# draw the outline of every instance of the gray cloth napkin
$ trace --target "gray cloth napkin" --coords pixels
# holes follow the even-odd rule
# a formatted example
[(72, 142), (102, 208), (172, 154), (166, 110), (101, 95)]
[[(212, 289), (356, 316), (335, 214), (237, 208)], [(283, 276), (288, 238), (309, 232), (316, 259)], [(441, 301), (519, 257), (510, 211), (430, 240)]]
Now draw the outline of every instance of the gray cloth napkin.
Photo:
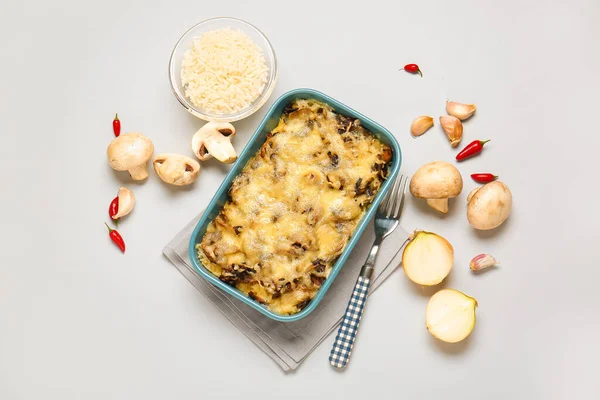
[[(358, 275), (374, 240), (373, 220), (368, 226), (325, 296), (316, 309), (303, 319), (293, 322), (279, 322), (271, 319), (238, 300), (226, 294), (202, 278), (193, 267), (188, 254), (188, 246), (191, 235), (202, 213), (195, 218), (163, 249), (163, 253), (184, 276), (206, 297), (242, 332), (285, 371), (293, 370), (334, 330), (341, 321)], [(399, 226), (390, 236), (385, 239), (378, 255), (369, 295), (374, 292), (389, 275), (400, 265), (401, 257), (400, 250), (408, 238), (408, 233)]]

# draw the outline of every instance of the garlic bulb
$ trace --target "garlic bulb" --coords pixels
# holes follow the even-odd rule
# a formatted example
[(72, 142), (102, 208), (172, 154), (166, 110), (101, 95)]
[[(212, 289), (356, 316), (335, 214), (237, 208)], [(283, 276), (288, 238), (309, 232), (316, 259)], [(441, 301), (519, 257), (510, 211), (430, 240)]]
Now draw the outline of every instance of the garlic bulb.
[(461, 121), (457, 117), (451, 116), (441, 116), (440, 119), (440, 123), (447, 136), (450, 141), (452, 147), (457, 147), (462, 138), (463, 132), (463, 126)]
[(434, 125), (433, 117), (427, 116), (419, 116), (412, 122), (411, 127), (411, 134), (416, 137), (417, 137), (423, 134)]
[(456, 102), (451, 101), (447, 101), (446, 106), (446, 110), (448, 114), (456, 117), (461, 120), (465, 120), (469, 118), (474, 114), (476, 110), (476, 106), (473, 104), (464, 104)]

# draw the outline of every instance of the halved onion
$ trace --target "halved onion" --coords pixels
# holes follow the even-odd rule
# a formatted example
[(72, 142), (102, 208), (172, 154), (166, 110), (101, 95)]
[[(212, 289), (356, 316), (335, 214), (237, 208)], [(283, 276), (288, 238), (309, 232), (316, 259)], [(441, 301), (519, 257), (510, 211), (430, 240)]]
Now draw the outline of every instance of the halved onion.
[(476, 300), (457, 290), (451, 289), (443, 289), (434, 294), (429, 301), (426, 311), (426, 320), (427, 328), (432, 335), (438, 339), (450, 343), (454, 343), (459, 342), (466, 338), (472, 331), (475, 325), (476, 319), (475, 310), (478, 304)]
[(409, 244), (405, 247), (402, 258), (403, 268), (406, 274), (411, 281), (424, 286), (431, 286), (436, 285), (443, 281), (450, 272), (453, 265), (454, 257), (454, 253), (452, 245), (444, 238), (434, 233), (423, 231), (415, 231)]

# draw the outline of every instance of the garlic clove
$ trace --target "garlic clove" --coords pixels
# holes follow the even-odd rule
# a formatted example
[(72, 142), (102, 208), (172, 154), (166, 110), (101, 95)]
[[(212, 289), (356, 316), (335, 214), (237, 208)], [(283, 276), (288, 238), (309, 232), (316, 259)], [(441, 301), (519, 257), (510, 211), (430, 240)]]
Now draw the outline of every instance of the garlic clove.
[(477, 300), (455, 289), (442, 289), (433, 295), (428, 302), (426, 310), (426, 325), (428, 330), (435, 338), (448, 343), (457, 343), (469, 336), (475, 326), (476, 320), (476, 309), (478, 305)]
[(417, 137), (423, 134), (434, 125), (434, 121), (432, 117), (428, 116), (419, 116), (412, 121), (411, 128), (411, 134), (416, 137)]
[(410, 241), (405, 248), (403, 252), (402, 259), (403, 268), (408, 278), (419, 285), (428, 286), (436, 285), (443, 281), (450, 272), (452, 268), (454, 260), (454, 251), (452, 245), (444, 238), (434, 233), (422, 231), (416, 231), (411, 237)]
[(461, 120), (465, 120), (469, 118), (474, 114), (476, 110), (476, 106), (473, 104), (466, 104), (450, 101), (446, 101), (446, 110), (448, 114), (456, 117)]
[(440, 123), (447, 136), (450, 141), (452, 147), (457, 147), (462, 138), (463, 132), (463, 126), (461, 121), (457, 117), (453, 116), (440, 116)]
[(445, 198), (441, 199), (427, 199), (426, 201), (428, 206), (444, 214), (446, 214), (447, 213), (449, 209), (448, 204), (448, 198)]
[(494, 257), (489, 254), (479, 254), (472, 259), (470, 263), (470, 269), (474, 271), (479, 271), (492, 266), (497, 266), (498, 262)]
[(136, 201), (135, 197), (132, 191), (124, 187), (120, 187), (118, 194), (118, 212), (112, 218), (116, 220), (124, 216), (129, 214), (133, 209), (135, 205)]

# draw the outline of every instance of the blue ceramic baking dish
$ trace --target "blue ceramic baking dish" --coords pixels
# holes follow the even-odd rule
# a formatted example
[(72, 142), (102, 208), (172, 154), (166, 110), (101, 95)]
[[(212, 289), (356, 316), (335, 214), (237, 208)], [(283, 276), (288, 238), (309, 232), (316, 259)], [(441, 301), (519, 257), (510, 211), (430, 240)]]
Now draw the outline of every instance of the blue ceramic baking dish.
[[(312, 89), (296, 89), (282, 95), (269, 110), (219, 188), (196, 226), (189, 243), (189, 253), (193, 266), (200, 275), (222, 290), (252, 307), (274, 320), (287, 322), (296, 321), (304, 317), (314, 310), (322, 299), (351, 252), (376, 210), (383, 197), (399, 171), (402, 157), (398, 142), (390, 132), (382, 126), (327, 95)], [(317, 294), (303, 310), (293, 315), (282, 315), (272, 312), (265, 306), (255, 301), (237, 289), (221, 281), (207, 269), (203, 265), (197, 256), (196, 245), (201, 242), (208, 225), (218, 214), (228, 199), (228, 192), (234, 179), (243, 169), (247, 163), (261, 147), (266, 138), (266, 134), (276, 127), (286, 105), (299, 98), (304, 99), (315, 99), (330, 105), (335, 111), (344, 115), (359, 119), (364, 127), (393, 149), (392, 161), (388, 179), (384, 182), (374, 200), (358, 225), (344, 250), (332, 268), (329, 276), (325, 281)]]

